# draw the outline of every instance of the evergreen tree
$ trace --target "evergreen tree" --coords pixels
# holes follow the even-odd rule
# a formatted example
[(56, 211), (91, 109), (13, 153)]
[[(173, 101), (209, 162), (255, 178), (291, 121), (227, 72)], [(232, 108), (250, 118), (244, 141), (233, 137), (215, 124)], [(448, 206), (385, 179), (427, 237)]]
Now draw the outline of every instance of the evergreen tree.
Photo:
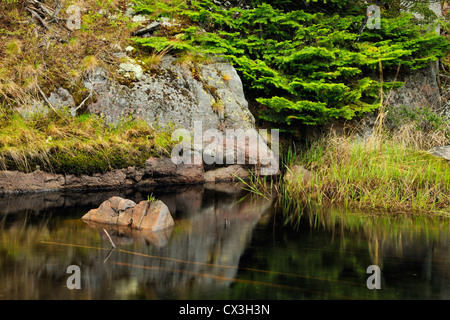
[(401, 83), (380, 82), (378, 76), (381, 67), (385, 72), (395, 72), (400, 65), (404, 70), (421, 68), (445, 55), (448, 48), (447, 40), (437, 35), (429, 25), (423, 25), (411, 14), (403, 11), (405, 3), (398, 1), (386, 1), (381, 8), (382, 18), (382, 29), (361, 28), (366, 18), (368, 4), (363, 1), (348, 0), (344, 1), (327, 0), (295, 1), (282, 0), (270, 1), (250, 0), (237, 6), (224, 7), (211, 0), (193, 1), (189, 8), (182, 2), (167, 3), (153, 0), (138, 0), (137, 12), (173, 17), (183, 22), (179, 29), (174, 28), (156, 37), (135, 39), (137, 43), (152, 50), (161, 51), (170, 46), (173, 52), (181, 54), (188, 52), (206, 55), (219, 55), (228, 59), (239, 72), (249, 95), (260, 104), (259, 117), (277, 124), (281, 127), (300, 123), (310, 125), (323, 124), (333, 118), (349, 119), (378, 108), (380, 87), (387, 90), (401, 86)]

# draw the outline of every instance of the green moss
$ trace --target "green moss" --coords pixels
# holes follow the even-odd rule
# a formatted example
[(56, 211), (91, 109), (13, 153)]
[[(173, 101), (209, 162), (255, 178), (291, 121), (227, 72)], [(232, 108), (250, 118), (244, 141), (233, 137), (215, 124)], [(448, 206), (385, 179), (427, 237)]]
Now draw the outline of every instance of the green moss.
[(112, 127), (104, 124), (103, 119), (94, 116), (84, 115), (73, 118), (67, 115), (60, 115), (60, 117), (37, 117), (31, 120), (26, 120), (15, 114), (9, 116), (9, 121), (3, 121), (4, 126), (0, 133), (0, 170), (17, 170), (23, 172), (30, 172), (36, 170), (37, 166), (43, 171), (78, 175), (87, 174), (104, 173), (111, 170), (125, 168), (130, 166), (144, 167), (147, 159), (152, 156), (169, 155), (173, 144), (169, 130), (157, 130), (143, 121), (123, 119), (118, 126)]
[(86, 174), (91, 175), (97, 173), (104, 173), (115, 169), (119, 169), (131, 166), (137, 166), (142, 167), (144, 162), (150, 155), (149, 153), (145, 153), (130, 155), (124, 150), (116, 147), (108, 150), (99, 150), (93, 153), (84, 151), (78, 151), (73, 154), (64, 152), (56, 152), (50, 156), (50, 161), (53, 168), (56, 173), (76, 174), (74, 175)]

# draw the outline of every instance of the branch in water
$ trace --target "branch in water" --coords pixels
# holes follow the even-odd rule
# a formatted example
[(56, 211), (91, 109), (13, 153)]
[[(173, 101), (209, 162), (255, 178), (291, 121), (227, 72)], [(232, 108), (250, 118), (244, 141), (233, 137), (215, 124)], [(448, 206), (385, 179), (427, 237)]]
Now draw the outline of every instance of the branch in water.
[(106, 234), (109, 240), (112, 245), (113, 248), (117, 248), (116, 247), (110, 236), (106, 230), (104, 228), (103, 230)]

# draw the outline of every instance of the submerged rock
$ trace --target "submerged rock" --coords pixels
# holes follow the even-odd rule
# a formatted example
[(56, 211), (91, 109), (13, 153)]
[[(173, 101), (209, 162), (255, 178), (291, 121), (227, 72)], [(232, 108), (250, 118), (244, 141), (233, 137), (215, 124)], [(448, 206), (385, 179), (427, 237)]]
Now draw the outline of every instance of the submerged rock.
[(127, 226), (134, 229), (156, 231), (165, 229), (174, 225), (173, 219), (167, 206), (161, 201), (150, 202), (145, 200), (140, 202), (137, 204), (130, 200), (119, 197), (112, 197), (104, 202), (96, 209), (92, 209), (81, 218), (86, 221), (106, 224), (110, 225)]
[[(157, 248), (163, 248), (167, 243), (170, 237), (174, 227), (170, 227), (160, 230), (156, 231), (148, 230), (139, 230), (131, 228), (126, 226), (114, 225), (108, 225), (100, 223), (95, 222), (85, 221), (88, 226), (94, 229), (97, 229), (99, 234), (102, 239), (106, 241), (110, 241), (109, 236), (115, 245), (128, 245), (134, 243), (140, 243), (151, 244)], [(108, 232), (106, 234), (104, 230)]]
[(288, 169), (284, 177), (284, 181), (289, 185), (290, 184), (299, 184), (303, 186), (307, 185), (310, 181), (312, 178), (312, 172), (304, 168), (303, 166), (299, 165), (294, 165), (289, 168)]

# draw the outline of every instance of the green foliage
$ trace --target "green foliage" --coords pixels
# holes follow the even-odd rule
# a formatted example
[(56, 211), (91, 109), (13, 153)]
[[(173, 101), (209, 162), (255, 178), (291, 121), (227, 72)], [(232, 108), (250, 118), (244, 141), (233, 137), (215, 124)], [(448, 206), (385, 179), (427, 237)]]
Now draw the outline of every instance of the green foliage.
[[(225, 57), (233, 64), (240, 74), (247, 91), (260, 105), (259, 118), (276, 123), (279, 127), (300, 124), (314, 125), (323, 124), (334, 118), (350, 119), (379, 107), (378, 95), (380, 90), (379, 75), (381, 66), (384, 72), (395, 72), (399, 65), (411, 69), (421, 68), (445, 55), (449, 42), (416, 22), (412, 14), (383, 11), (382, 30), (370, 30), (366, 28), (360, 36), (359, 32), (367, 6), (358, 1), (315, 1), (310, 2), (274, 1), (270, 5), (264, 1), (248, 1), (255, 8), (246, 10), (233, 7), (226, 9), (216, 6), (212, 0), (193, 1), (189, 10), (183, 1), (166, 2), (151, 0), (136, 0), (137, 12), (149, 14), (155, 18), (169, 17), (179, 22), (179, 26), (164, 30), (156, 37), (134, 39), (141, 46), (158, 52), (170, 47), (174, 54), (192, 53)], [(399, 86), (399, 83), (383, 83), (384, 90)]]
[(150, 195), (147, 195), (147, 200), (150, 205), (152, 203), (158, 200), (156, 198), (153, 194), (152, 192)]

